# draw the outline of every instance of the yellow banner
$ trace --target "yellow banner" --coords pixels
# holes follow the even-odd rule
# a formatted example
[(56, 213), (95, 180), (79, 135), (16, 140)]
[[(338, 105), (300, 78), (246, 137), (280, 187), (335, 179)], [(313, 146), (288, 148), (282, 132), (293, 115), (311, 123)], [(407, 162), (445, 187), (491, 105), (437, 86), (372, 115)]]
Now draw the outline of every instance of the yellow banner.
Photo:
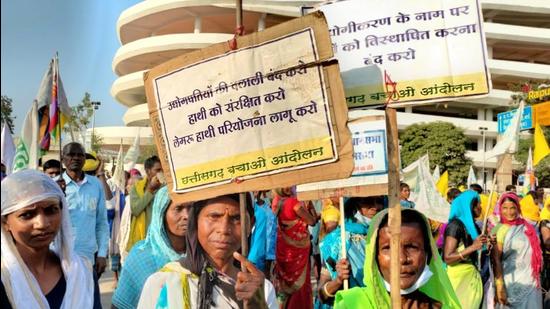
[[(387, 89), (391, 97), (390, 103), (395, 103), (413, 101), (418, 102), (440, 98), (451, 98), (472, 95), (489, 92), (485, 72), (478, 72), (478, 73), (453, 76), (448, 76), (436, 78), (423, 79), (403, 81), (399, 82), (394, 89)], [(380, 86), (370, 85), (350, 88), (345, 89), (347, 103), (350, 108), (367, 105), (382, 104), (387, 103), (387, 93), (380, 90)]]
[(182, 168), (176, 171), (177, 189), (187, 189), (202, 185), (215, 183), (232, 180), (244, 175), (250, 175), (293, 167), (300, 165), (306, 167), (311, 163), (319, 162), (328, 160), (333, 161), (335, 157), (332, 148), (331, 136), (318, 138), (251, 152), (238, 155), (188, 167)]

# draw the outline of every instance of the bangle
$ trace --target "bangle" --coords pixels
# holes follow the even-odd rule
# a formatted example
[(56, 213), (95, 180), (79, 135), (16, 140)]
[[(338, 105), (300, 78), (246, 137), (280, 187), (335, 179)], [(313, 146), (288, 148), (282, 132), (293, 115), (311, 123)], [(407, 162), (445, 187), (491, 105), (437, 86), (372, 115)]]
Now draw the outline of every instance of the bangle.
[(461, 251), (458, 251), (458, 253), (462, 261), (465, 261), (466, 260)]
[(323, 290), (324, 294), (328, 297), (333, 298), (336, 296), (334, 294), (330, 294), (327, 289), (327, 286), (329, 282), (326, 282), (323, 286)]

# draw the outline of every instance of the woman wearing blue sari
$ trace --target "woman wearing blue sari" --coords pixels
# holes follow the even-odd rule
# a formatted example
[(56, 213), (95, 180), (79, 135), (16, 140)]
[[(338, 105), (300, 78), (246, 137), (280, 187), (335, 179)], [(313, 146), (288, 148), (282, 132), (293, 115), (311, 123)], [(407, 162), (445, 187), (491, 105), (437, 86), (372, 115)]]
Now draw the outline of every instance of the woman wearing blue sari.
[(345, 204), (344, 210), (346, 239), (347, 259), (341, 259), (341, 231), (339, 226), (325, 237), (320, 244), (321, 257), (323, 266), (318, 286), (318, 295), (315, 306), (317, 308), (332, 308), (335, 293), (341, 289), (343, 280), (348, 279), (350, 287), (363, 287), (363, 268), (365, 257), (365, 240), (368, 230), (368, 224), (374, 215), (382, 209), (384, 205), (375, 197), (359, 198), (350, 198)]
[(148, 229), (146, 238), (133, 246), (123, 266), (120, 278), (116, 289), (113, 296), (113, 307), (119, 308), (136, 308), (138, 304), (142, 288), (147, 278), (151, 275), (156, 272), (169, 262), (178, 260), (185, 255), (185, 237), (187, 229), (188, 211), (189, 205), (172, 203), (169, 197), (166, 185), (158, 191), (153, 202), (151, 223)]

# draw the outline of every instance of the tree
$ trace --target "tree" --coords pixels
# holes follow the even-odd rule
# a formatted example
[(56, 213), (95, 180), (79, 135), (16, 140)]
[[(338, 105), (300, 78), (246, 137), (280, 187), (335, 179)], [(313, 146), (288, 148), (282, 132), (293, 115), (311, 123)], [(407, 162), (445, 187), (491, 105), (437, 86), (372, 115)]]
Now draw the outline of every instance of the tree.
[(63, 131), (72, 134), (85, 132), (85, 131), (90, 123), (93, 115), (93, 107), (90, 94), (86, 92), (82, 101), (79, 105), (72, 107), (72, 114), (70, 120), (66, 124)]
[(470, 159), (466, 157), (466, 146), (468, 139), (460, 128), (455, 127), (452, 123), (438, 121), (438, 122), (414, 124), (410, 126), (399, 135), (401, 147), (401, 159), (405, 167), (427, 153), (429, 154), (430, 162), (430, 168), (433, 169), (439, 164), (441, 172), (449, 170), (449, 182), (457, 185), (461, 183), (465, 183), (468, 175), (469, 167), (472, 163)]
[(100, 134), (96, 133), (92, 136), (91, 147), (92, 151), (99, 153), (99, 152), (102, 147), (104, 143), (103, 138)]
[(15, 120), (16, 116), (12, 116), (13, 109), (12, 106), (12, 99), (2, 94), (1, 99), (1, 117), (2, 123), (3, 123), (7, 124), (11, 134), (15, 133), (14, 132), (14, 125), (13, 121)]
[[(516, 109), (522, 99), (527, 103), (527, 106), (536, 104), (546, 100), (546, 98), (534, 99), (530, 99), (527, 94), (529, 90), (537, 90), (541, 88), (547, 88), (550, 84), (550, 80), (543, 81), (525, 81), (521, 83), (513, 84), (509, 84), (508, 87), (511, 91), (515, 92), (512, 96), (513, 102), (510, 109)], [(535, 168), (535, 175), (539, 181), (539, 186), (550, 188), (550, 156), (546, 156)], [(519, 142), (517, 153), (515, 155), (515, 159), (523, 165), (520, 174), (524, 172), (527, 162), (528, 152), (530, 147), (534, 149), (533, 136), (528, 137), (530, 138), (521, 138)], [(550, 140), (550, 127), (543, 127), (544, 134), (547, 141)], [(530, 129), (531, 133), (535, 133), (533, 129)]]
[[(548, 156), (541, 161), (540, 161), (538, 165), (534, 167), (535, 171), (535, 175), (538, 179), (539, 183), (539, 186), (546, 187), (546, 188), (550, 187), (550, 156)], [(534, 150), (534, 136), (529, 137), (520, 139), (518, 147), (518, 151), (515, 155), (515, 159), (522, 163), (522, 168), (521, 172), (522, 174), (525, 170), (529, 150), (530, 146)], [(550, 140), (550, 127), (543, 127), (544, 134), (547, 141)]]
[(141, 163), (143, 162), (147, 159), (154, 155), (158, 156), (158, 154), (156, 146), (154, 144), (152, 145), (145, 145), (140, 147), (140, 154), (138, 158), (137, 162)]

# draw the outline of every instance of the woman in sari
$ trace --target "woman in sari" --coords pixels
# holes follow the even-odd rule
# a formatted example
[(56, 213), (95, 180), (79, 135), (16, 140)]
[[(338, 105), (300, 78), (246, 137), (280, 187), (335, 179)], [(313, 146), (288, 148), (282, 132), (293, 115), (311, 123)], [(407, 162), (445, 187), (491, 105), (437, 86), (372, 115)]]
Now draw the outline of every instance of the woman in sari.
[(117, 308), (134, 308), (137, 306), (143, 285), (148, 277), (163, 267), (166, 263), (180, 259), (185, 253), (185, 237), (187, 229), (188, 211), (189, 205), (181, 204), (177, 204), (170, 201), (167, 187), (165, 186), (159, 190), (155, 196), (151, 221), (146, 238), (135, 245), (131, 250), (123, 266), (119, 282), (113, 296), (113, 306)]
[(489, 239), (486, 235), (481, 235), (480, 231), (475, 223), (474, 219), (480, 215), (481, 211), (479, 194), (475, 191), (471, 190), (467, 190), (454, 199), (451, 205), (451, 210), (449, 218), (449, 222), (445, 230), (445, 234), (443, 250), (443, 258), (447, 266), (447, 273), (456, 294), (462, 305), (462, 308), (470, 308), (475, 309), (479, 308), (483, 298), (483, 286), (482, 279), (477, 267), (478, 256), (477, 251), (481, 249), (483, 245), (488, 243)]
[[(401, 244), (401, 272), (400, 279), (402, 308), (461, 308), (449, 281), (431, 235), (428, 221), (422, 214), (413, 209), (402, 209)], [(367, 237), (363, 280), (365, 287), (358, 287), (336, 293), (335, 308), (391, 308), (391, 304), (389, 292), (390, 270), (390, 251), (389, 246), (391, 238), (388, 225), (388, 210), (386, 209), (375, 216), (371, 222)]]
[(363, 286), (363, 266), (365, 258), (365, 241), (368, 229), (368, 224), (377, 213), (382, 210), (383, 206), (376, 197), (368, 197), (364, 198), (354, 197), (346, 201), (345, 206), (345, 219), (346, 245), (347, 259), (341, 259), (341, 231), (340, 226), (326, 236), (320, 244), (321, 256), (323, 266), (318, 286), (318, 297), (316, 301), (316, 308), (332, 308), (335, 293), (342, 288), (343, 280), (349, 279), (349, 287)]
[(74, 250), (68, 206), (63, 193), (56, 182), (45, 174), (34, 170), (24, 170), (7, 176), (2, 182), (1, 191), (1, 214), (2, 218), (1, 241), (1, 308), (74, 308), (85, 309), (101, 307), (99, 293), (94, 298), (94, 284), (91, 264), (85, 259), (78, 256)]
[(541, 283), (543, 290), (547, 292), (544, 297), (544, 304), (545, 308), (550, 308), (550, 242), (550, 196), (546, 198), (543, 210), (541, 212), (540, 217), (539, 230), (541, 237), (541, 247), (543, 251), (543, 265), (547, 266), (543, 268), (543, 272), (541, 276)]
[(491, 232), (496, 234), (497, 248), (493, 252), (493, 262), (497, 303), (501, 306), (507, 306), (511, 308), (542, 309), (542, 300), (540, 280), (542, 265), (542, 254), (539, 240), (535, 228), (521, 217), (521, 209), (518, 197), (515, 193), (507, 192), (501, 197), (498, 204), (500, 215), (500, 223)]
[[(241, 245), (241, 222), (239, 202), (239, 194), (229, 194), (194, 203), (189, 215), (188, 233), (186, 238), (187, 254), (185, 258), (167, 264), (158, 272), (149, 277), (145, 283), (139, 303), (137, 308), (197, 308), (201, 309), (214, 308), (242, 308), (245, 301), (250, 308), (270, 308), (274, 309), (278, 307), (274, 289), (270, 282), (264, 279), (263, 273), (255, 267), (252, 263), (237, 252)], [(254, 212), (250, 196), (247, 194), (247, 214), (249, 220)], [(247, 272), (242, 272), (235, 263), (239, 263), (246, 268)], [(250, 224), (246, 228), (248, 236), (250, 233)]]
[(310, 236), (307, 225), (314, 225), (316, 221), (316, 216), (312, 210), (305, 207), (303, 203), (299, 202), (292, 192), (292, 188), (283, 188), (276, 191), (279, 198), (277, 207), (278, 229), (276, 248), (276, 260), (275, 273), (278, 291), (279, 301), (284, 309), (288, 308), (292, 309), (297, 308), (308, 309), (313, 307), (313, 300), (310, 276)]

